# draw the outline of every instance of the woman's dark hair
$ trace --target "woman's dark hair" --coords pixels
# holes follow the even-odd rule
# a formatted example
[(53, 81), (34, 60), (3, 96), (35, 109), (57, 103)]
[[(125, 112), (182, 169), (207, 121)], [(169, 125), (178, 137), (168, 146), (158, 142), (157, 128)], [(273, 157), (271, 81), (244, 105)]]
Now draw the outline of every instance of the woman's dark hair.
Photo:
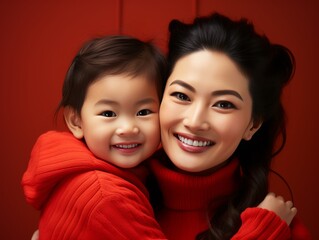
[[(283, 46), (271, 43), (266, 36), (256, 33), (253, 24), (244, 19), (235, 21), (216, 13), (208, 17), (197, 17), (192, 24), (185, 24), (177, 20), (171, 21), (169, 28), (170, 34), (168, 54), (169, 74), (173, 71), (176, 62), (182, 57), (195, 52), (203, 50), (217, 51), (226, 54), (239, 68), (249, 81), (249, 89), (253, 102), (252, 117), (256, 125), (262, 123), (261, 127), (250, 141), (242, 141), (236, 150), (234, 154), (239, 160), (242, 173), (242, 178), (239, 191), (234, 194), (225, 205), (221, 206), (210, 220), (210, 229), (198, 235), (196, 239), (230, 239), (238, 230), (241, 224), (240, 215), (242, 211), (248, 207), (257, 206), (264, 198), (268, 191), (268, 176), (270, 169), (270, 163), (272, 159), (284, 146), (286, 137), (285, 124), (285, 115), (281, 100), (282, 89), (293, 76), (295, 64), (293, 54)], [(281, 145), (275, 150), (276, 141), (281, 135)]]
[(144, 75), (156, 84), (159, 100), (162, 96), (162, 90), (166, 80), (166, 59), (159, 49), (149, 42), (145, 42), (129, 36), (115, 36), (106, 36), (94, 39), (84, 44), (77, 54), (74, 58), (67, 72), (64, 82), (62, 92), (62, 98), (56, 113), (62, 108), (68, 106), (72, 108), (80, 114), (85, 97), (88, 88), (93, 82), (106, 75), (115, 75), (122, 74), (135, 77), (136, 76)]

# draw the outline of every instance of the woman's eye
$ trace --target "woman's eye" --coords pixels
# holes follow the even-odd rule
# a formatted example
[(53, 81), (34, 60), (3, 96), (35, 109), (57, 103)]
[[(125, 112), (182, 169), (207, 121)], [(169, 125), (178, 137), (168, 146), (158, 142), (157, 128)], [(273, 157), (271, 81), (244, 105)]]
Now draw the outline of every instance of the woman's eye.
[(217, 103), (213, 105), (216, 107), (223, 109), (234, 109), (236, 108), (235, 105), (230, 102), (226, 101), (219, 101), (221, 102), (217, 102)]
[(185, 94), (179, 92), (175, 92), (171, 94), (171, 95), (176, 97), (178, 100), (185, 101), (190, 101), (190, 98)]
[(116, 113), (115, 113), (112, 111), (105, 111), (101, 113), (102, 116), (107, 117), (116, 117)]
[(152, 113), (152, 111), (148, 109), (142, 109), (144, 110), (140, 110), (137, 114), (137, 116), (143, 116), (148, 115)]

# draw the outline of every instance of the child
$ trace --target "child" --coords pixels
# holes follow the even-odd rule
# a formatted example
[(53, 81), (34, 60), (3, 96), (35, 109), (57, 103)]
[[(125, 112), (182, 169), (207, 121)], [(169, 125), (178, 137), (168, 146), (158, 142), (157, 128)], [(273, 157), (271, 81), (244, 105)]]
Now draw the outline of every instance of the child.
[[(160, 137), (158, 114), (165, 71), (165, 60), (159, 50), (150, 44), (128, 36), (107, 36), (90, 41), (83, 46), (74, 59), (66, 75), (63, 87), (63, 96), (58, 109), (64, 108), (64, 119), (71, 133), (51, 131), (40, 136), (33, 148), (28, 168), (23, 177), (22, 183), (27, 201), (37, 209), (42, 210), (39, 225), (40, 239), (138, 239), (142, 231), (146, 239), (161, 239), (165, 238), (154, 218), (152, 208), (148, 200), (148, 194), (141, 180), (132, 172), (141, 170), (140, 163), (152, 155), (159, 145)], [(134, 171), (128, 169), (134, 167)]]

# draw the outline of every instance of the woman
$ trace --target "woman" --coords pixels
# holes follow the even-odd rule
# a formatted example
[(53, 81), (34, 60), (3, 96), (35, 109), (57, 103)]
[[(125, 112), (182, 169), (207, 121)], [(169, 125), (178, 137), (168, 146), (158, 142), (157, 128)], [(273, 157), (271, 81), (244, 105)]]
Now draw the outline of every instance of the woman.
[[(294, 72), (294, 61), (292, 53), (281, 45), (271, 44), (267, 38), (256, 33), (252, 24), (245, 20), (233, 21), (217, 13), (208, 17), (196, 18), (192, 24), (185, 24), (175, 20), (170, 23), (170, 32), (168, 61), (170, 71), (160, 110), (161, 140), (165, 153), (159, 153), (156, 160), (150, 163), (162, 194), (162, 201), (155, 201), (158, 220), (168, 239), (253, 239), (287, 239), (291, 236), (295, 239), (308, 239), (307, 231), (298, 223), (293, 222), (289, 230), (288, 226), (297, 212), (290, 200), (286, 202), (280, 197), (268, 193), (268, 176), (271, 160), (283, 148), (285, 137), (284, 109), (280, 100), (283, 87), (289, 82)], [(275, 141), (280, 134), (283, 141), (280, 149), (275, 149)]]

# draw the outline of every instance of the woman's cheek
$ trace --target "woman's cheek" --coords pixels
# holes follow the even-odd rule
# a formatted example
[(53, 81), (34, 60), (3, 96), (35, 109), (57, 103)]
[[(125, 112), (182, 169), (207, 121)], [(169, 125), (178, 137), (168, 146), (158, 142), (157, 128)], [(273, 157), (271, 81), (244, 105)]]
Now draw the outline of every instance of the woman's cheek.
[(160, 122), (161, 126), (167, 122), (172, 121), (170, 120), (174, 119), (174, 115), (175, 115), (174, 111), (178, 111), (178, 108), (175, 108), (173, 104), (169, 104), (163, 101), (160, 110)]
[(220, 126), (219, 129), (220, 133), (227, 138), (237, 139), (238, 140), (242, 139), (243, 136), (246, 130), (249, 123), (250, 122), (246, 121), (244, 120), (246, 119), (234, 116), (233, 116), (231, 117), (222, 119), (222, 117), (220, 120), (218, 125)]

